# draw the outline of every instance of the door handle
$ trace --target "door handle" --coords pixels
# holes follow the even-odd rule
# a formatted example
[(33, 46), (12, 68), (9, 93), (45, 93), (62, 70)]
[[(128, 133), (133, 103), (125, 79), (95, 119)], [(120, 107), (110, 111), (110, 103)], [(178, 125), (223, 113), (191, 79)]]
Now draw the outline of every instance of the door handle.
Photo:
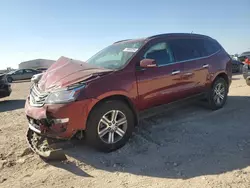
[(180, 70), (175, 70), (177, 71), (173, 71), (172, 74), (173, 75), (179, 74), (180, 72)]
[(209, 66), (208, 64), (205, 64), (201, 67), (206, 68), (210, 67)]
[(190, 76), (194, 74), (190, 72), (189, 72), (187, 73), (185, 73), (184, 76)]

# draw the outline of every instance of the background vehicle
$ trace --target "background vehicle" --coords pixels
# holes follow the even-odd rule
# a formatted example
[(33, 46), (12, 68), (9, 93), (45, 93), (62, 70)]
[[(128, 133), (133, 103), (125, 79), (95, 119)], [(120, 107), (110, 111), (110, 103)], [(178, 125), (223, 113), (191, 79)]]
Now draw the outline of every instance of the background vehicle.
[(7, 74), (7, 80), (10, 84), (13, 81), (20, 80), (31, 79), (33, 75), (41, 73), (41, 71), (39, 71), (31, 69), (21, 69), (13, 71), (12, 71), (8, 73)]
[(243, 67), (243, 71), (241, 72), (243, 72), (243, 76), (246, 81), (247, 85), (250, 86), (250, 66), (247, 64), (246, 63)]
[(12, 90), (11, 89), (11, 85), (7, 82), (6, 75), (7, 74), (0, 74), (0, 98), (6, 97), (10, 95)]
[(242, 73), (242, 70), (244, 63), (241, 62), (236, 60), (232, 60), (232, 72), (235, 73)]
[(143, 39), (119, 41), (101, 51), (89, 59), (86, 63), (62, 57), (48, 69), (31, 89), (30, 95), (26, 101), (25, 110), (29, 123), (28, 139), (33, 150), (42, 155), (40, 150), (34, 142), (41, 134), (43, 139), (47, 137), (69, 139), (83, 132), (88, 143), (101, 150), (107, 152), (115, 150), (123, 146), (131, 136), (140, 116), (143, 112), (152, 110), (156, 107), (165, 104), (181, 102), (191, 98), (199, 100), (206, 98), (210, 108), (214, 110), (222, 108), (227, 100), (227, 96), (232, 76), (232, 63), (230, 57), (217, 41), (207, 36), (195, 34), (161, 34)]
[(246, 65), (243, 65), (242, 71), (244, 79), (245, 79), (250, 76), (250, 69), (249, 65), (245, 64)]
[(244, 62), (246, 58), (250, 58), (250, 51), (246, 51), (248, 52), (243, 52), (243, 53), (239, 55), (238, 60), (242, 62)]
[(245, 79), (248, 86), (250, 86), (250, 76), (247, 76), (249, 77), (245, 77), (247, 78)]
[(48, 69), (46, 68), (40, 68), (36, 69), (37, 71), (44, 72)]

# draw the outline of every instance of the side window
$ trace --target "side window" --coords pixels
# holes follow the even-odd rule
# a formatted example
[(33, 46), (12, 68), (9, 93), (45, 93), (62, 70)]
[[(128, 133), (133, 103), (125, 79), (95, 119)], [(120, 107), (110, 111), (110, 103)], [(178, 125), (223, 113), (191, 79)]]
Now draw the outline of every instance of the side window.
[(210, 55), (218, 51), (219, 49), (220, 51), (220, 47), (216, 41), (205, 39), (204, 42), (205, 49), (207, 54)]
[(177, 61), (184, 61), (193, 59), (202, 57), (203, 55), (202, 51), (200, 48), (201, 44), (199, 40), (198, 42), (197, 39), (173, 39), (175, 40), (170, 40), (169, 43), (170, 45), (176, 60)]
[(24, 71), (27, 73), (33, 73), (35, 71), (27, 69)]
[(206, 52), (205, 43), (203, 39), (193, 39), (193, 43), (192, 41), (193, 46), (198, 52), (200, 56), (200, 57), (204, 57), (210, 55)]
[(23, 74), (23, 70), (19, 70), (14, 73), (16, 74)]
[(145, 59), (154, 59), (156, 61), (157, 65), (165, 65), (173, 62), (174, 61), (172, 52), (169, 46), (166, 42), (162, 42), (157, 44), (156, 44), (150, 47), (146, 52), (143, 57)]

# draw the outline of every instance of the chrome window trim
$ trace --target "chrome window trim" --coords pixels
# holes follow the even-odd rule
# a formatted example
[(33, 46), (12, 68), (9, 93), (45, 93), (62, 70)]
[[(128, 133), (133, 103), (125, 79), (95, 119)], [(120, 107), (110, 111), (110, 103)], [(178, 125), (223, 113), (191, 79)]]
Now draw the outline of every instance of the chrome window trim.
[(219, 50), (212, 54), (208, 56), (205, 56), (197, 58), (190, 59), (181, 61), (174, 61), (174, 62), (161, 65), (157, 66), (160, 67), (162, 67), (175, 64), (184, 63), (190, 61), (198, 60), (208, 58), (220, 52), (222, 49)]

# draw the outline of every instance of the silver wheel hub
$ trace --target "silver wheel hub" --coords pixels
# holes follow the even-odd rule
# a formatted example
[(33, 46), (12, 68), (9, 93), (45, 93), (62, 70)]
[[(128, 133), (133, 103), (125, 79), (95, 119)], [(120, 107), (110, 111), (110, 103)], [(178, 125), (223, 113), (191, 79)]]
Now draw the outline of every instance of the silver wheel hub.
[(215, 87), (214, 92), (214, 96), (213, 98), (216, 104), (220, 105), (223, 101), (225, 96), (226, 91), (224, 85), (222, 83), (218, 83)]
[(102, 141), (106, 143), (111, 144), (115, 143), (122, 139), (126, 132), (127, 128), (127, 121), (126, 117), (124, 113), (118, 110), (113, 110), (109, 111), (103, 115), (98, 124), (98, 128), (97, 129), (99, 137)]

